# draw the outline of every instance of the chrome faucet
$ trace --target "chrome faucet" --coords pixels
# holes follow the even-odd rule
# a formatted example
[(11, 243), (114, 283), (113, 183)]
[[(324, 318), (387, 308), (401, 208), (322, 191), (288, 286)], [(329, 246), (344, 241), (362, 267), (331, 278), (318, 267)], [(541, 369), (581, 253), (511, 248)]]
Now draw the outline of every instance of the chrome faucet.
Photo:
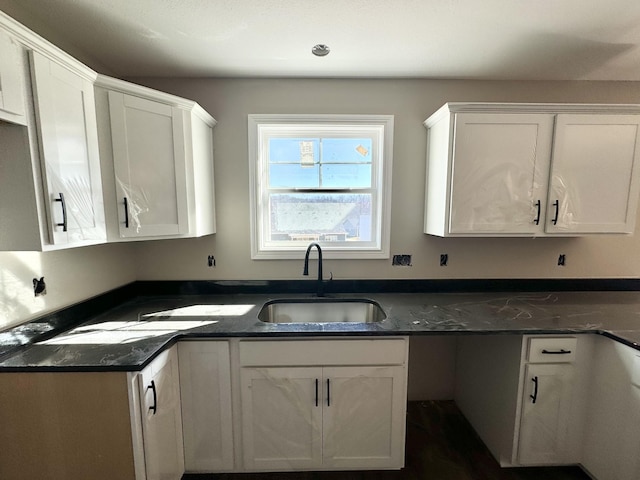
[(307, 248), (304, 260), (304, 266), (303, 275), (308, 276), (309, 274), (309, 258), (310, 252), (314, 246), (318, 251), (318, 268), (317, 291), (317, 297), (324, 297), (323, 284), (322, 257), (322, 251), (320, 245), (316, 243), (311, 243)]

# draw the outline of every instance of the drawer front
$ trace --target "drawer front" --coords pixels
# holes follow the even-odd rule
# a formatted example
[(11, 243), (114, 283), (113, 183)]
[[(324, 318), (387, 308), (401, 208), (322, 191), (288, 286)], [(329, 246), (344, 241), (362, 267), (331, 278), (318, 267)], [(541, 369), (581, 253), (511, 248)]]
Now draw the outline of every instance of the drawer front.
[(239, 346), (241, 366), (276, 366), (295, 365), (302, 366), (325, 365), (401, 365), (406, 362), (408, 342), (406, 338), (393, 338), (389, 339), (359, 340), (299, 340), (241, 341)]
[(572, 362), (576, 359), (577, 337), (537, 337), (529, 339), (529, 343), (527, 359), (529, 363), (565, 363)]

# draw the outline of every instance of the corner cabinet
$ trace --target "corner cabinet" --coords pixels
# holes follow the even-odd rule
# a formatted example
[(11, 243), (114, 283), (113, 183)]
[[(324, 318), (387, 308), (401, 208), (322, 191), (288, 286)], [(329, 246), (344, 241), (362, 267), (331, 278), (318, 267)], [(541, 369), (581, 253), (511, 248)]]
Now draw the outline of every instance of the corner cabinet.
[(605, 233), (633, 233), (640, 185), (640, 106), (610, 105), (502, 104), (475, 104), (447, 103), (423, 123), (428, 131), (426, 192), (425, 201), (425, 233), (440, 236), (525, 236), (558, 235), (572, 236)]
[(194, 102), (109, 77), (99, 76), (96, 85), (96, 97), (109, 241), (167, 238), (194, 237), (215, 233), (215, 211), (212, 132), (216, 121)]
[(177, 357), (177, 347), (172, 347), (159, 355), (140, 372), (0, 372), (0, 443), (0, 477), (4, 480), (17, 480), (43, 478), (51, 480), (67, 480), (71, 478), (99, 480), (180, 480), (184, 473)]
[(244, 469), (265, 471), (399, 469), (404, 465), (407, 340), (403, 338), (372, 340), (312, 340), (240, 341), (240, 392), (242, 407), (242, 445)]

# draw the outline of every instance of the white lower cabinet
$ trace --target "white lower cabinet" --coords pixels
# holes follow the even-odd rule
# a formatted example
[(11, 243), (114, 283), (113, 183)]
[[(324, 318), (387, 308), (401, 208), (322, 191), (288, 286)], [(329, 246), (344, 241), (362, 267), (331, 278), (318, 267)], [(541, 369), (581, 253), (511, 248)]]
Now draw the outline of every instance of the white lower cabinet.
[(567, 463), (567, 436), (570, 429), (570, 416), (573, 394), (573, 377), (574, 367), (570, 364), (528, 364), (526, 368), (524, 383), (529, 385), (524, 389), (518, 447), (518, 463), (525, 465), (552, 464), (558, 464)]
[(637, 480), (640, 476), (640, 351), (604, 337), (596, 337), (595, 367), (592, 373), (593, 380), (590, 393), (590, 402), (586, 421), (583, 456), (583, 466), (597, 480)]
[(178, 344), (184, 446), (185, 470), (192, 473), (227, 471), (234, 469), (233, 430), (232, 418), (231, 379), (229, 345), (227, 341), (183, 341)]
[(243, 448), (244, 466), (249, 469), (275, 470), (318, 469), (322, 466), (322, 367), (279, 367), (277, 368), (243, 368), (241, 374), (242, 402)]
[(458, 343), (455, 401), (492, 453), (502, 466), (522, 466), (572, 464), (580, 463), (584, 421), (592, 346), (592, 335), (555, 337), (547, 336), (490, 336), (461, 338)]
[(174, 347), (162, 353), (140, 372), (138, 379), (142, 425), (146, 474), (146, 480), (180, 480), (184, 472), (184, 462), (179, 378), (177, 348)]
[(404, 466), (407, 340), (398, 338), (375, 340), (312, 340), (249, 341), (240, 343), (240, 380), (242, 412), (242, 456), (245, 469), (266, 471), (307, 470), (396, 469)]

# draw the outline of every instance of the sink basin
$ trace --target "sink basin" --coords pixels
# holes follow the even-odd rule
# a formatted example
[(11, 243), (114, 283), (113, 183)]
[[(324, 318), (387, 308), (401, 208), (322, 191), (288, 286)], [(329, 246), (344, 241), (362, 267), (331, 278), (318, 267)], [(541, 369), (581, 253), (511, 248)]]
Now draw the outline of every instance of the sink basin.
[(337, 322), (360, 323), (373, 323), (382, 321), (386, 318), (386, 314), (376, 302), (365, 299), (333, 299), (315, 298), (313, 299), (284, 299), (267, 302), (262, 308), (258, 316), (260, 321), (268, 323), (333, 323)]

